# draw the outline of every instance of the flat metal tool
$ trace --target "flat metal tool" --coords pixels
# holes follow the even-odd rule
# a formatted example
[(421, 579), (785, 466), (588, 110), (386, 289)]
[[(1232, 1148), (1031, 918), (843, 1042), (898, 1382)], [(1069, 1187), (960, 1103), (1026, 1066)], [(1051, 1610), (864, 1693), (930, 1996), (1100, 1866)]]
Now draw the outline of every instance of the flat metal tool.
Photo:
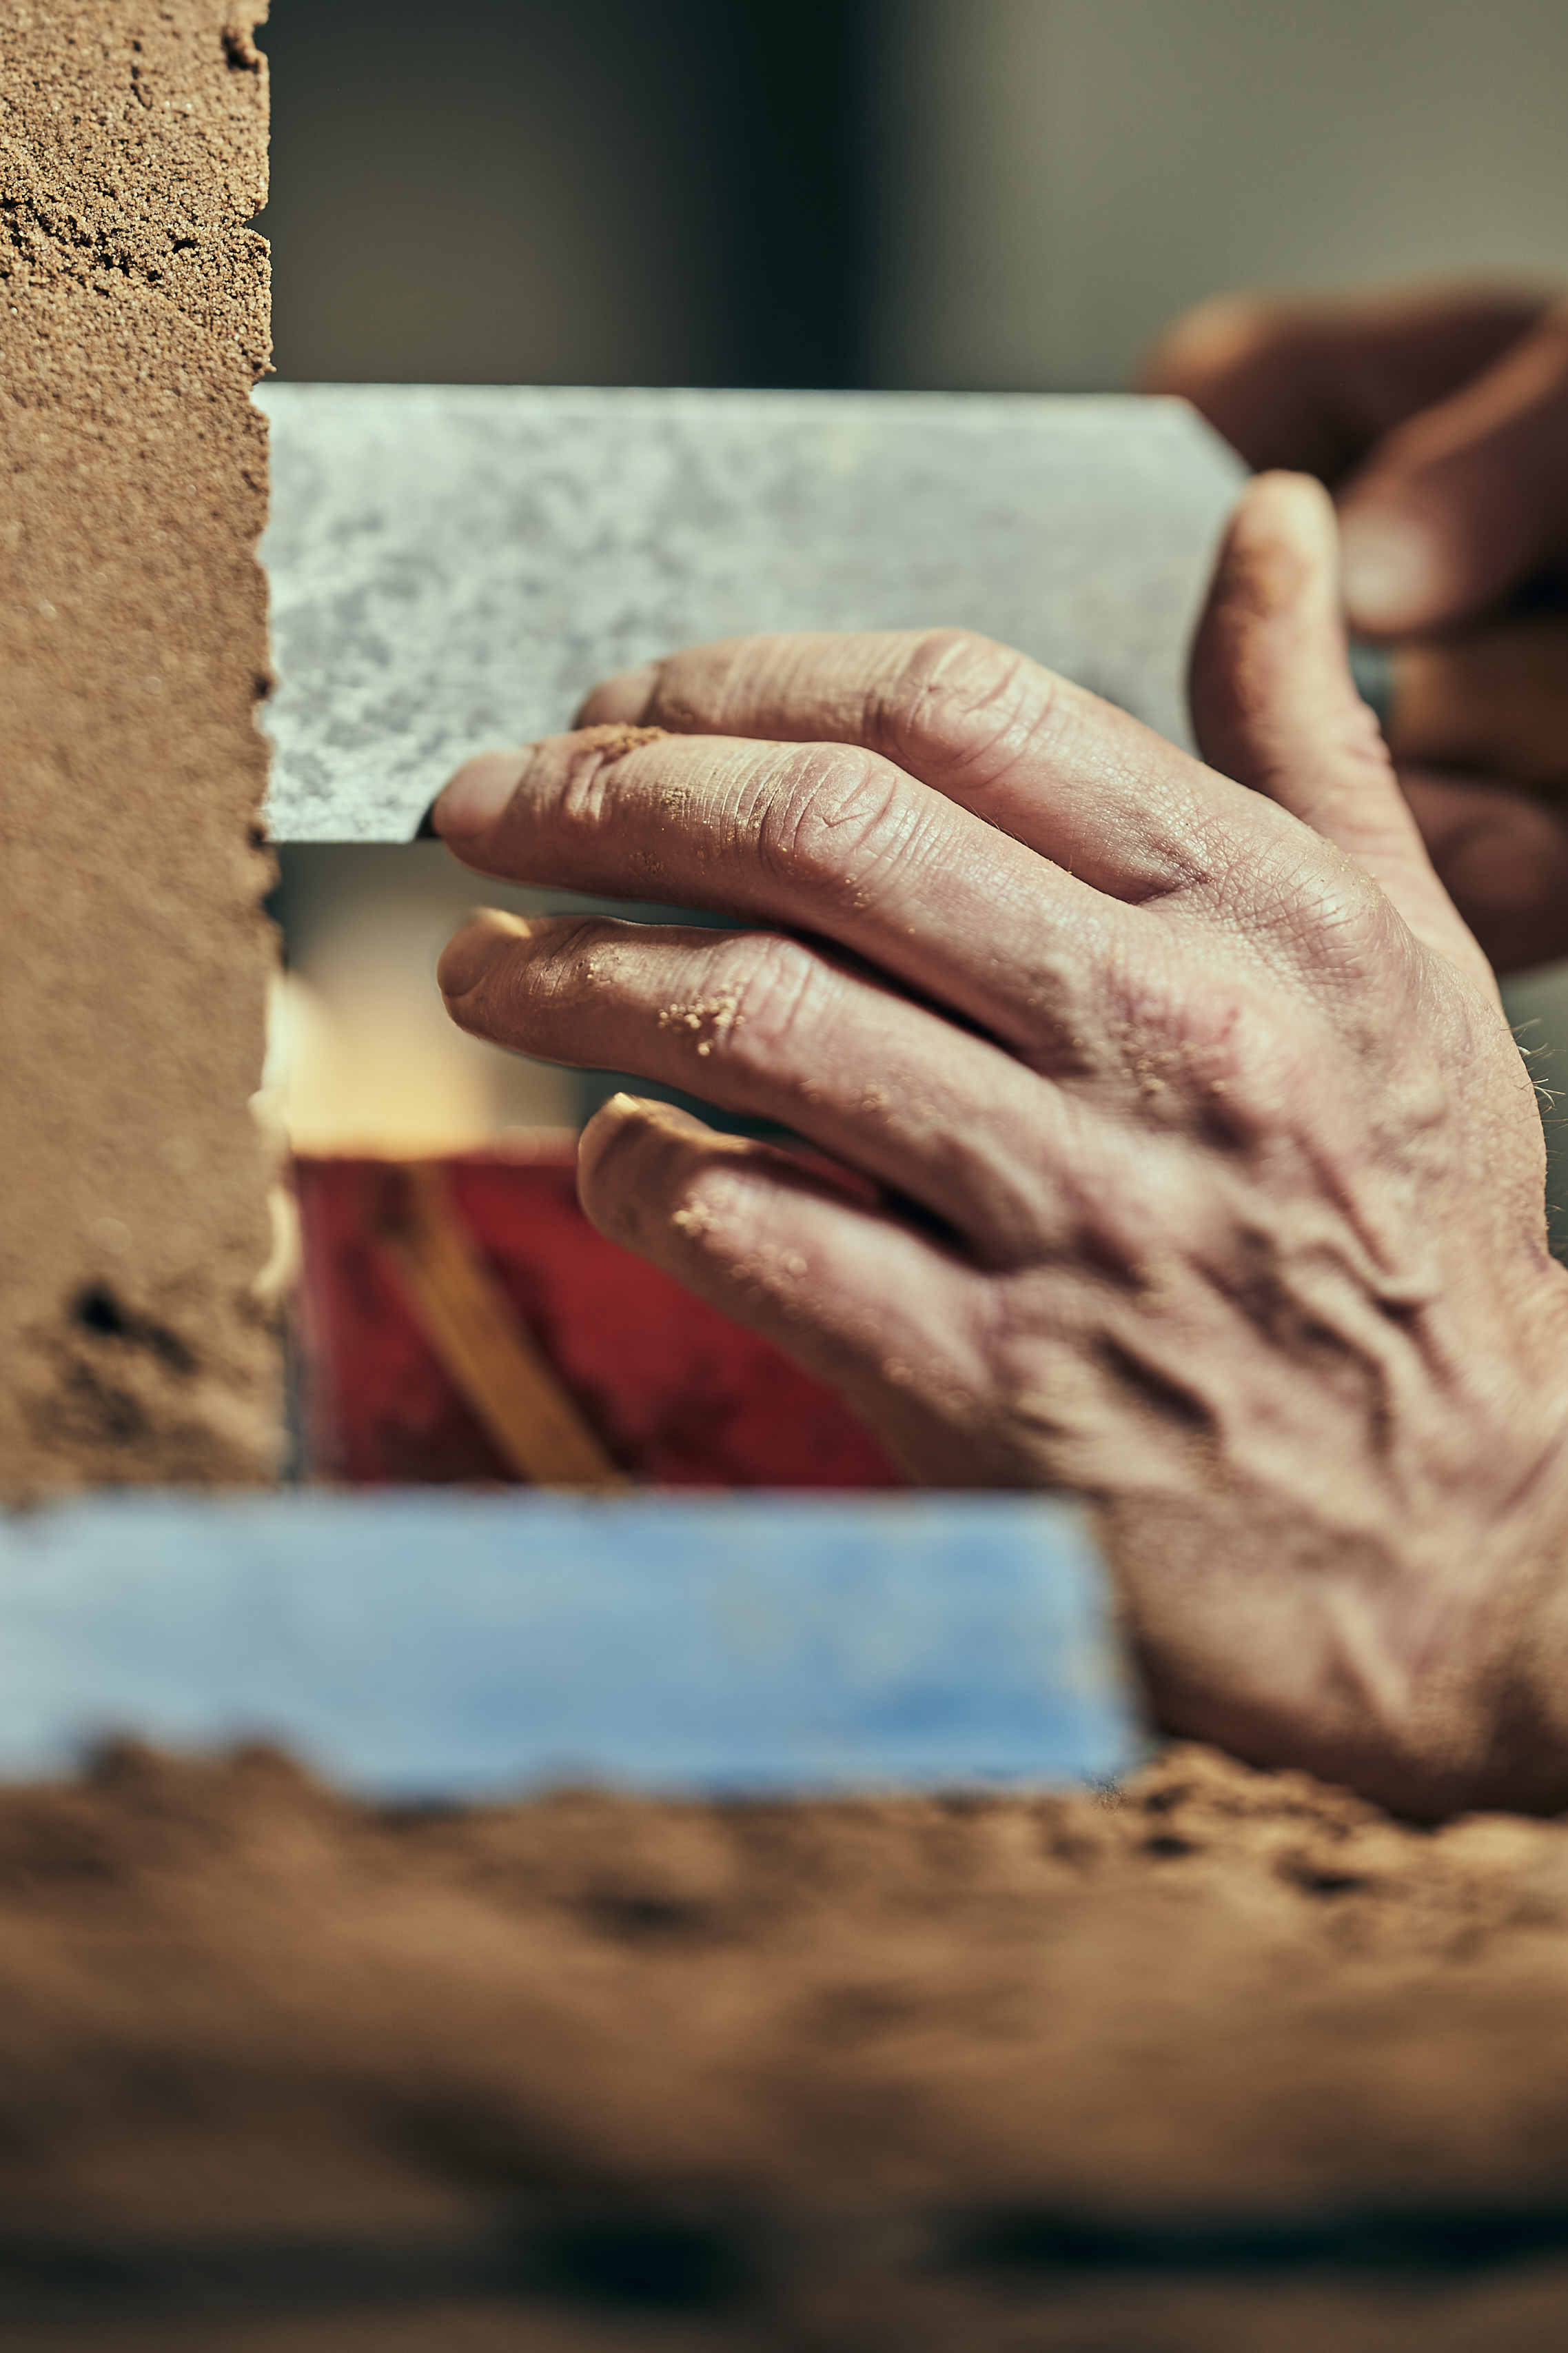
[(996, 637), (1115, 701), (1177, 741), (1185, 741), (1185, 648), (1220, 530), (1243, 476), (1239, 462), (1184, 403), (1128, 397), (589, 390), (279, 384), (257, 395), (273, 427), (273, 510), (262, 551), (270, 578), (278, 689), (264, 715), (276, 751), (267, 819), (278, 841), (405, 841), (452, 768), (474, 750), (564, 730), (582, 694), (602, 675), (701, 639), (758, 630), (965, 626)]
[(86, 1498), (0, 1517), (0, 1778), (27, 1778), (66, 1770), (92, 1736), (126, 1729), (175, 1747), (207, 1747), (255, 1735), (279, 1739), (346, 1787), (375, 1797), (468, 1799), (584, 1780), (658, 1790), (712, 1792), (1055, 1784), (1119, 1775), (1141, 1755), (1140, 1719), (1108, 1620), (1105, 1583), (1085, 1514), (1062, 1499), (1016, 1496), (569, 1498), (414, 1490), (220, 1498), (141, 1493)]

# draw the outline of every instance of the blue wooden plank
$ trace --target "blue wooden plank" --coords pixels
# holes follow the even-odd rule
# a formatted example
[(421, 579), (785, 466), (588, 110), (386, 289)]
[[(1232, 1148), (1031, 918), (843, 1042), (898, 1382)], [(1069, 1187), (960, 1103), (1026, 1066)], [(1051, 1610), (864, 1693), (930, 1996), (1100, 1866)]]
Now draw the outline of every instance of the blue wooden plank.
[(0, 1520), (0, 1774), (13, 1778), (61, 1769), (89, 1738), (121, 1729), (184, 1747), (259, 1735), (283, 1741), (346, 1787), (381, 1796), (473, 1796), (583, 1779), (649, 1789), (733, 1792), (1065, 1781), (1116, 1775), (1139, 1753), (1138, 1715), (1111, 1632), (1103, 1573), (1083, 1514), (1068, 1502), (1016, 1496), (616, 1498), (477, 1494), (424, 1489), (345, 1495), (305, 1491), (236, 1498), (148, 1493), (89, 1496)]

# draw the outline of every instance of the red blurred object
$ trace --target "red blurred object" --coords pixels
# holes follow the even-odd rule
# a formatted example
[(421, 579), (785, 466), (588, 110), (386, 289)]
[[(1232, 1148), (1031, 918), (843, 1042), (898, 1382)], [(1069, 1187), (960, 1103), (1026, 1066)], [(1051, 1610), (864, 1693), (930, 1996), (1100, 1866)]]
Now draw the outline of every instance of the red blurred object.
[[(519, 1316), (621, 1469), (633, 1480), (673, 1487), (888, 1488), (906, 1483), (837, 1398), (767, 1342), (750, 1334), (595, 1232), (577, 1204), (574, 1152), (567, 1145), (530, 1159), (481, 1151), (442, 1161), (449, 1198)], [(512, 1476), (421, 1326), (382, 1240), (400, 1165), (373, 1158), (301, 1158), (294, 1164), (304, 1244), (300, 1335), (304, 1449), (310, 1474), (356, 1484), (512, 1480)]]

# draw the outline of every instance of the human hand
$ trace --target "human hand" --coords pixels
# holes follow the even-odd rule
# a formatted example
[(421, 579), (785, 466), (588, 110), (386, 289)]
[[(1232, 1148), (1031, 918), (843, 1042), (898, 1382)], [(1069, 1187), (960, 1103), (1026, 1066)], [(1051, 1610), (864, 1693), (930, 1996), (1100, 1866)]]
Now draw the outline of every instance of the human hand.
[(1235, 297), (1206, 303), (1177, 322), (1154, 346), (1141, 371), (1141, 388), (1188, 397), (1253, 467), (1308, 470), (1335, 488), (1341, 514), (1342, 581), (1351, 626), (1370, 636), (1405, 637), (1448, 629), (1479, 615), (1537, 572), (1568, 557), (1568, 302), (1513, 290), (1436, 289), (1319, 301)]
[(959, 633), (752, 639), (697, 649), (599, 689), (574, 735), (469, 763), (437, 804), (435, 825), (464, 862), (495, 876), (715, 907), (765, 928), (727, 932), (482, 916), (450, 943), (439, 976), (454, 1018), (478, 1035), (563, 1062), (637, 1070), (793, 1127), (858, 1180), (854, 1191), (770, 1146), (719, 1136), (667, 1107), (616, 1098), (584, 1133), (580, 1186), (594, 1221), (830, 1380), (920, 1482), (1074, 1488), (1095, 1499), (1160, 1722), (1266, 1762), (1299, 1763), (1419, 1811), (1489, 1798), (1552, 1804), (1568, 1799), (1568, 1720), (1554, 1672), (1530, 1682), (1568, 1524), (1568, 1278), (1546, 1253), (1541, 1119), (1484, 960), (1436, 880), (1342, 653), (1329, 503), (1310, 483), (1275, 476), (1252, 485), (1233, 525), (1194, 656), (1194, 711), (1216, 772), (1006, 649)]
[(1253, 465), (1299, 467), (1335, 486), (1341, 512), (1343, 586), (1350, 620), (1365, 634), (1406, 639), (1392, 650), (1388, 740), (1438, 871), (1499, 971), (1515, 970), (1568, 952), (1568, 623), (1562, 614), (1488, 615), (1505, 595), (1568, 557), (1568, 304), (1520, 291), (1443, 289), (1323, 301), (1233, 298), (1203, 305), (1167, 331), (1143, 365), (1143, 388), (1187, 396)]

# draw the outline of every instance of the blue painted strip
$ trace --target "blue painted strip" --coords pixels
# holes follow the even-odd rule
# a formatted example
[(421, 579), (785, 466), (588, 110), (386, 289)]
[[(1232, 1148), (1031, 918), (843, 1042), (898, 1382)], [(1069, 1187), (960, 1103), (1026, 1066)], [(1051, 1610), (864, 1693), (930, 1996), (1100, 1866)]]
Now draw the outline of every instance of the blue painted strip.
[(1016, 1496), (627, 1498), (467, 1494), (426, 1489), (349, 1495), (302, 1492), (230, 1499), (140, 1492), (73, 1500), (0, 1520), (0, 1775), (14, 1778), (61, 1770), (91, 1737), (123, 1729), (176, 1746), (207, 1746), (254, 1735), (280, 1739), (345, 1787), (380, 1796), (476, 1796), (584, 1779), (649, 1789), (733, 1792), (1065, 1781), (1117, 1775), (1140, 1751), (1138, 1715), (1110, 1626), (1104, 1576), (1083, 1513), (1068, 1502)]

